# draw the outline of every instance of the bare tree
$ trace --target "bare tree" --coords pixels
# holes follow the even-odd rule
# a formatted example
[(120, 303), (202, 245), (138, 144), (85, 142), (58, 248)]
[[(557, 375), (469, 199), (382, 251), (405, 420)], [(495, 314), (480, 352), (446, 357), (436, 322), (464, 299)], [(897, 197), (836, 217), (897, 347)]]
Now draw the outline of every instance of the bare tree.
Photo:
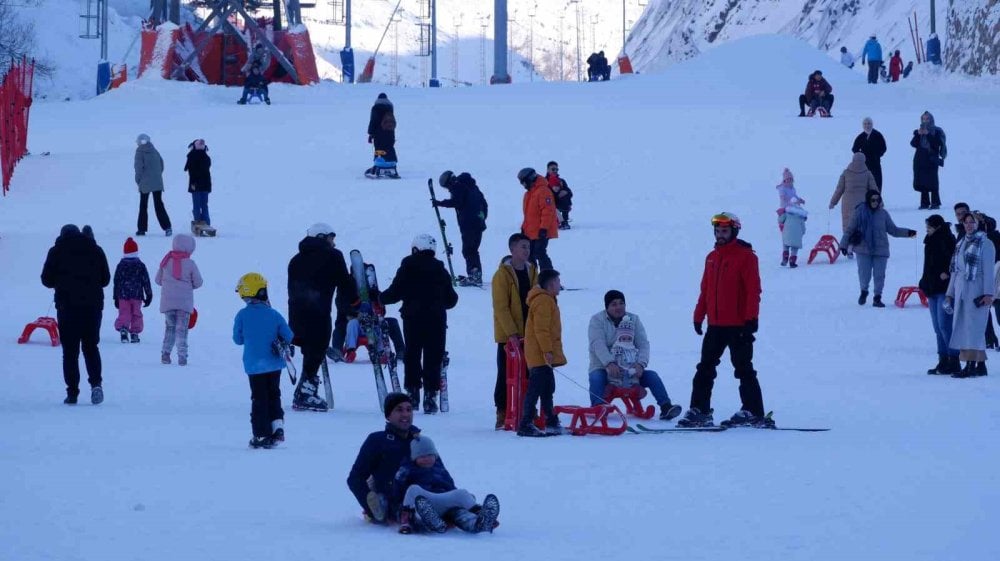
[[(7, 71), (14, 60), (19, 60), (23, 57), (33, 58), (36, 49), (34, 24), (23, 20), (18, 14), (17, 8), (36, 6), (40, 4), (42, 0), (0, 0), (0, 76)], [(45, 61), (36, 59), (35, 74), (41, 76), (50, 76), (54, 70), (53, 66)]]

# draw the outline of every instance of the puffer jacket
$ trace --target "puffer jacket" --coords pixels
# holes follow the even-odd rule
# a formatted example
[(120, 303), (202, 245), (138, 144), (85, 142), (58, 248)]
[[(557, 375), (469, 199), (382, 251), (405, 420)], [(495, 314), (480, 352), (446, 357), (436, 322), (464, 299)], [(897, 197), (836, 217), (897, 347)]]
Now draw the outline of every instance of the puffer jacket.
[(153, 297), (150, 280), (146, 266), (138, 257), (126, 257), (119, 262), (115, 271), (113, 283), (113, 301), (134, 300), (141, 300), (145, 303), (150, 303)]
[(379, 297), (381, 303), (387, 305), (402, 301), (400, 316), (405, 319), (421, 318), (426, 321), (446, 322), (446, 310), (453, 308), (457, 304), (458, 296), (454, 289), (451, 277), (441, 261), (437, 259), (432, 251), (420, 251), (404, 258), (391, 284)]
[(522, 232), (531, 240), (538, 240), (540, 236), (540, 231), (545, 229), (548, 240), (558, 238), (558, 218), (554, 201), (554, 195), (545, 177), (539, 175), (523, 197), (523, 222), (521, 228)]
[(841, 205), (842, 221), (842, 228), (845, 232), (856, 206), (864, 202), (866, 193), (871, 190), (877, 190), (877, 185), (873, 175), (866, 165), (866, 157), (863, 153), (857, 152), (852, 156), (852, 161), (842, 173), (830, 201), (830, 207), (836, 206), (839, 201)]
[(737, 239), (731, 242), (716, 247), (706, 258), (699, 296), (693, 316), (694, 323), (701, 324), (707, 315), (709, 326), (744, 326), (748, 321), (758, 319), (761, 293), (758, 259), (750, 244), (741, 240)]
[[(618, 328), (608, 314), (606, 310), (602, 310), (591, 317), (588, 328), (589, 350), (590, 360), (589, 371), (606, 368), (608, 364), (615, 362), (615, 357), (612, 353), (612, 347), (615, 342)], [(634, 331), (633, 343), (638, 350), (638, 357), (636, 362), (646, 367), (650, 359), (650, 346), (646, 331), (641, 321), (637, 315), (630, 313), (626, 313), (625, 318), (630, 318)]]
[(553, 355), (551, 366), (561, 366), (567, 364), (563, 349), (561, 335), (561, 318), (556, 299), (540, 287), (536, 286), (529, 293), (528, 299), (529, 309), (525, 333), (525, 353), (526, 363), (529, 368), (534, 368), (546, 365), (545, 352)]
[[(194, 308), (193, 297), (193, 291), (202, 286), (203, 280), (196, 264), (190, 257), (196, 247), (194, 238), (186, 234), (176, 234), (173, 239), (173, 250), (165, 256), (158, 269), (155, 279), (155, 283), (162, 287), (160, 303), (160, 312), (165, 313), (172, 310), (178, 310), (191, 313)], [(175, 276), (175, 261), (180, 260), (179, 274)]]
[(437, 207), (452, 208), (456, 210), (458, 224), (461, 232), (477, 232), (486, 230), (486, 220), (488, 216), (488, 205), (484, 196), (471, 175), (464, 172), (457, 176), (455, 183), (451, 188), (446, 187), (452, 196), (448, 199), (438, 202)]
[(48, 252), (41, 275), (41, 280), (44, 287), (55, 289), (55, 304), (57, 309), (70, 308), (90, 308), (103, 309), (104, 298), (103, 289), (111, 280), (109, 267), (103, 250), (91, 239), (82, 234), (74, 225), (71, 229), (68, 225), (63, 228), (64, 232), (57, 239), (54, 245)]
[(294, 335), (282, 315), (265, 302), (252, 301), (239, 311), (234, 319), (233, 340), (237, 345), (243, 345), (243, 362), (246, 375), (263, 374), (283, 370), (286, 360), (272, 351), (272, 343), (278, 338), (289, 343)]
[(343, 254), (326, 240), (307, 236), (301, 240), (298, 246), (299, 252), (290, 260), (287, 270), (287, 287), (289, 323), (296, 335), (296, 344), (308, 348), (324, 348), (329, 343), (332, 331), (331, 317), (335, 290), (337, 294), (338, 311), (346, 314), (348, 306), (357, 299), (357, 287), (347, 268)]
[(138, 145), (136, 151), (134, 161), (135, 181), (138, 187), (140, 193), (160, 192), (164, 190), (163, 180), (162, 176), (164, 169), (163, 159), (150, 141), (146, 143)]
[[(404, 461), (410, 457), (410, 447), (413, 439), (420, 434), (420, 429), (412, 425), (405, 433), (397, 430), (387, 422), (384, 430), (370, 433), (361, 447), (349, 473), (347, 480), (348, 487), (363, 510), (370, 515), (370, 510), (367, 504), (367, 495), (370, 490), (379, 493), (390, 499), (397, 495), (393, 492), (394, 478)], [(397, 514), (400, 503), (393, 501), (389, 503), (391, 518)]]
[(207, 147), (204, 151), (192, 148), (187, 155), (184, 170), (189, 174), (188, 189), (189, 192), (205, 192), (210, 193), (212, 189), (210, 167), (211, 169), (211, 159), (207, 152)]
[[(493, 302), (494, 338), (496, 343), (503, 344), (512, 336), (524, 336), (526, 319), (523, 314), (517, 277), (516, 273), (511, 264), (511, 259), (508, 255), (501, 262), (491, 281), (492, 298)], [(526, 265), (529, 279), (529, 292), (537, 283), (537, 268), (529, 261)]]

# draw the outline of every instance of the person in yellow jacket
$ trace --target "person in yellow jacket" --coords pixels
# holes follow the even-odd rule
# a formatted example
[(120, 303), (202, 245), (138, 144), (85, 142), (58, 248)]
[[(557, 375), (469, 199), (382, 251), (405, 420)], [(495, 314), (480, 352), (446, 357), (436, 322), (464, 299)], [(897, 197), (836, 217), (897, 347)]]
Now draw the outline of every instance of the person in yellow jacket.
[[(536, 267), (528, 261), (530, 253), (530, 240), (520, 232), (509, 236), (508, 245), (511, 254), (502, 260), (491, 281), (493, 304), (494, 336), (497, 346), (497, 377), (494, 395), (496, 410), (496, 430), (503, 430), (507, 403), (506, 378), (506, 357), (505, 346), (508, 341), (513, 340), (520, 345), (525, 333), (525, 323), (528, 313), (527, 297), (529, 292), (536, 284), (538, 275)], [(527, 369), (523, 376), (527, 381)]]
[[(549, 268), (538, 274), (538, 285), (530, 291), (527, 299), (529, 308), (525, 332), (525, 357), (529, 372), (529, 381), (517, 434), (528, 437), (551, 436), (563, 434), (558, 418), (553, 411), (553, 396), (555, 388), (554, 367), (567, 365), (562, 346), (560, 313), (556, 299), (562, 288), (558, 271)], [(541, 402), (541, 411), (546, 419), (546, 431), (541, 431), (533, 423), (532, 413), (539, 398)]]

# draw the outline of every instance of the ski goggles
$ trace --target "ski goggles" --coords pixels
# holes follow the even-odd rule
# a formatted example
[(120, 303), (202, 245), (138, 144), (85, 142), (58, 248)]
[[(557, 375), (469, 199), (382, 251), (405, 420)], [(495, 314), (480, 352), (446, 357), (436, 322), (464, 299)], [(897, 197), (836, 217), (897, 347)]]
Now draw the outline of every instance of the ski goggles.
[(724, 213), (720, 213), (722, 214), (717, 214), (712, 217), (711, 221), (712, 227), (719, 226), (732, 226), (735, 222), (732, 217)]

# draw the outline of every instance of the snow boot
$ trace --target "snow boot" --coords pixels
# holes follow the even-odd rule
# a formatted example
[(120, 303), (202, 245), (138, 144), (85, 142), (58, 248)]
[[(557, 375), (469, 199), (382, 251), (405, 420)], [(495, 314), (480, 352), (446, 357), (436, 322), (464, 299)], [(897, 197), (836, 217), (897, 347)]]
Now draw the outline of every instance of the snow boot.
[(401, 534), (409, 534), (413, 533), (412, 521), (414, 516), (414, 510), (408, 507), (403, 507), (400, 512), (399, 520), (400, 524), (398, 532)]
[(928, 375), (935, 375), (948, 374), (949, 358), (945, 355), (939, 355), (939, 360), (936, 366), (926, 371)]
[(127, 329), (123, 327), (119, 330), (121, 343), (128, 343), (129, 341), (129, 334)]
[(101, 404), (104, 400), (104, 394), (101, 386), (93, 386), (91, 393), (91, 403), (95, 405)]
[(697, 408), (689, 408), (687, 412), (682, 419), (678, 422), (676, 426), (682, 428), (686, 428), (709, 427), (714, 426), (714, 422), (711, 408), (707, 413), (703, 413)]
[(180, 366), (186, 366), (188, 362), (186, 356), (180, 356), (179, 355), (177, 364)]
[(171, 228), (167, 228), (165, 231), (165, 236), (167, 237), (171, 237), (172, 235), (172, 230)]
[(318, 380), (303, 380), (294, 393), (292, 407), (295, 410), (299, 410), (325, 412), (328, 411), (328, 405), (325, 400), (318, 396)]
[(661, 412), (659, 416), (660, 420), (668, 421), (673, 419), (680, 415), (682, 411), (681, 406), (677, 405), (673, 405), (668, 402), (661, 405)]
[(863, 305), (866, 303), (868, 295), (868, 291), (866, 290), (862, 290), (858, 299), (858, 303), (859, 305)]
[(987, 376), (988, 374), (986, 366), (985, 361), (977, 362), (976, 368), (972, 376), (978, 377), (983, 376)]
[(500, 507), (498, 499), (494, 494), (488, 494), (485, 498), (477, 513), (476, 528), (476, 532), (489, 531), (491, 534), (498, 525), (498, 519)]
[(495, 430), (498, 431), (503, 430), (505, 426), (506, 414), (504, 410), (498, 409), (496, 413), (496, 417)]
[(138, 334), (136, 333), (132, 333), (130, 337), (130, 342), (134, 344), (140, 343), (140, 339)]
[(972, 376), (971, 372), (973, 372), (975, 368), (975, 361), (968, 361), (964, 367), (959, 371), (952, 374), (951, 378), (967, 378)]
[(543, 433), (547, 436), (557, 436), (565, 434), (565, 429), (558, 423), (553, 424), (547, 424), (547, 425)]
[(434, 509), (432, 504), (423, 496), (418, 496), (415, 500), (415, 513), (419, 516), (421, 521), (428, 530), (438, 533), (444, 533), (447, 529), (447, 525), (437, 513)]
[(517, 436), (522, 437), (544, 437), (551, 436), (544, 431), (538, 429), (533, 423), (526, 425), (522, 425), (516, 432)]
[(437, 392), (430, 391), (426, 391), (424, 396), (423, 403), (423, 412), (426, 414), (436, 414), (438, 411), (437, 396)]
[(272, 433), (271, 438), (275, 445), (285, 441), (285, 433), (283, 427), (283, 419), (276, 419), (272, 421)]
[(729, 419), (720, 423), (720, 425), (726, 428), (744, 427), (759, 428), (774, 428), (774, 424), (769, 415), (761, 416), (757, 416), (750, 412), (745, 410), (740, 410)]
[(171, 357), (169, 353), (161, 353), (161, 364), (163, 364), (167, 365), (171, 364)]
[(478, 533), (482, 530), (477, 529), (478, 516), (466, 509), (462, 508), (452, 508), (445, 515), (445, 519), (450, 521), (457, 527), (462, 530), (469, 533)]
[(69, 405), (76, 405), (78, 401), (78, 396), (76, 395), (68, 394), (66, 398), (64, 399), (63, 403)]
[(873, 307), (878, 308), (884, 308), (885, 304), (882, 302), (881, 295), (877, 294), (873, 297), (873, 304), (872, 302)]
[(780, 265), (783, 266), (787, 266), (789, 262), (789, 252), (790, 251), (786, 250), (782, 252), (782, 259)]
[(798, 267), (797, 262), (797, 256), (791, 256), (789, 259), (789, 267), (792, 268), (796, 268)]
[(273, 440), (269, 437), (262, 437), (254, 436), (249, 442), (249, 447), (255, 449), (261, 449), (259, 448), (269, 449), (273, 447)]
[(408, 395), (412, 404), (413, 411), (420, 411), (420, 391), (419, 387), (414, 389), (407, 389), (406, 392)]

